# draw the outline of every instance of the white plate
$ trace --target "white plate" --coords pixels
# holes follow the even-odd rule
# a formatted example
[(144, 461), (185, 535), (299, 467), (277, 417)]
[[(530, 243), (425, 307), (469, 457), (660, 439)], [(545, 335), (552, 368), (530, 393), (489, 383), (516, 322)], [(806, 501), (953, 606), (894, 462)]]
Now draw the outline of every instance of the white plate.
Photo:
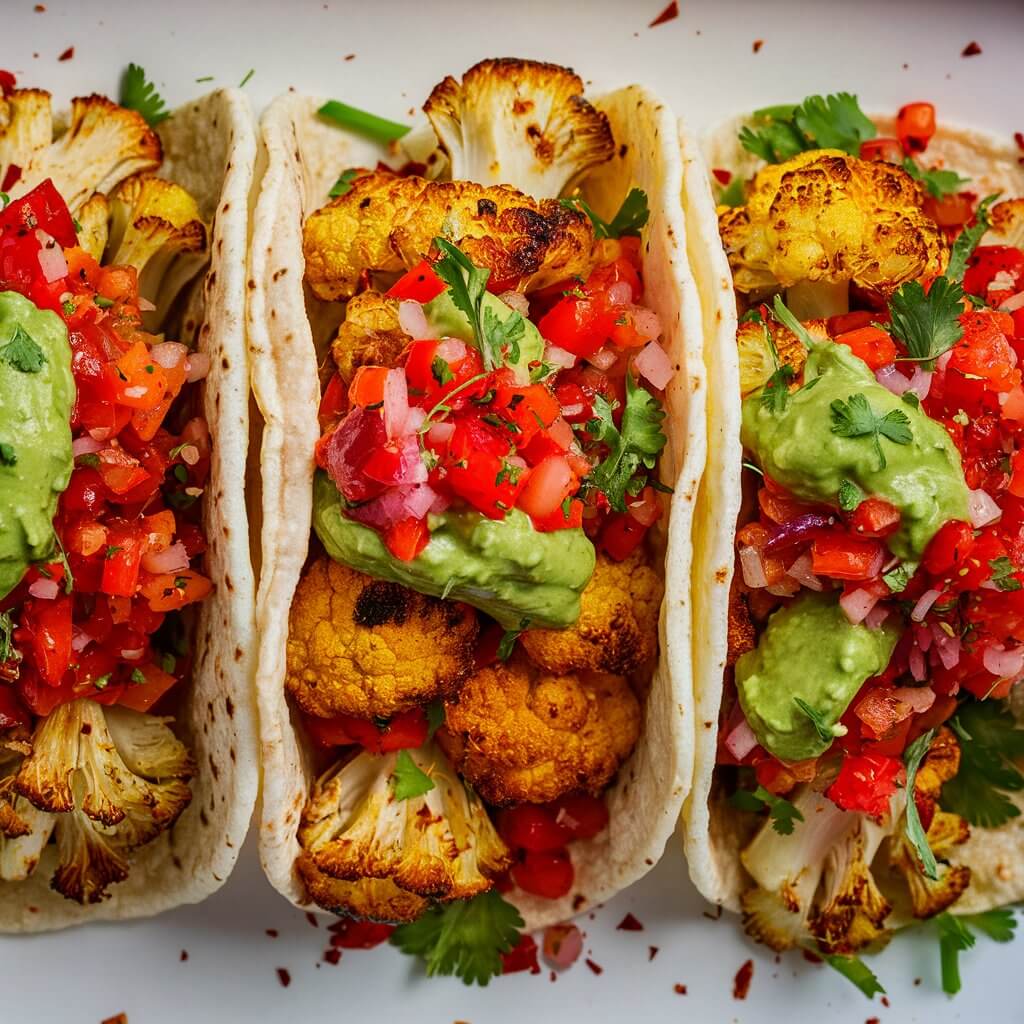
[[(598, 89), (638, 80), (653, 85), (698, 129), (742, 109), (843, 89), (858, 92), (866, 109), (883, 111), (920, 98), (936, 102), (941, 116), (1006, 134), (1023, 129), (1019, 59), (1024, 50), (1024, 8), (1018, 3), (709, 4), (683, 0), (681, 17), (654, 30), (645, 26), (665, 5), (659, 0), (637, 3), (469, 2), (352, 3), (210, 2), (179, 0), (96, 3), (50, 0), (39, 14), (30, 0), (4, 0), (0, 24), (0, 66), (17, 72), (24, 83), (51, 89), (61, 100), (87, 91), (116, 91), (119, 70), (130, 60), (143, 65), (172, 104), (209, 87), (193, 80), (213, 74), (215, 84), (237, 84), (254, 68), (247, 88), (257, 108), (288, 87), (331, 95), (396, 119), (406, 118), (440, 77), (488, 56), (524, 56), (572, 64)], [(780, 962), (744, 940), (733, 920), (706, 920), (702, 901), (684, 881), (678, 841), (655, 872), (591, 919), (584, 919), (587, 954), (604, 969), (598, 977), (581, 963), (552, 983), (548, 975), (507, 977), (480, 991), (449, 980), (424, 981), (411, 961), (390, 950), (345, 953), (339, 966), (319, 963), (327, 936), (278, 899), (262, 879), (251, 844), (226, 888), (201, 906), (182, 909), (149, 922), (92, 927), (45, 937), (0, 939), (0, 1022), (92, 1024), (123, 1010), (131, 1023), (351, 1020), (514, 1022), (525, 1020), (620, 1020), (779, 1021), (821, 1018), (843, 1024), (879, 1017), (886, 1021), (1018, 1020), (1020, 944), (1001, 947), (984, 940), (963, 958), (964, 992), (952, 1002), (938, 990), (938, 947), (931, 932), (899, 937), (873, 964), (889, 990), (892, 1009), (868, 1001), (832, 972), (791, 955)], [(756, 965), (748, 1000), (732, 1000), (732, 976), (748, 957)], [(644, 924), (644, 932), (617, 932), (615, 926), (629, 910)], [(983, 54), (966, 60), (959, 53), (975, 39)], [(279, 985), (278, 967), (290, 971), (290, 987)], [(61, 64), (56, 58), (72, 45), (75, 57)]]

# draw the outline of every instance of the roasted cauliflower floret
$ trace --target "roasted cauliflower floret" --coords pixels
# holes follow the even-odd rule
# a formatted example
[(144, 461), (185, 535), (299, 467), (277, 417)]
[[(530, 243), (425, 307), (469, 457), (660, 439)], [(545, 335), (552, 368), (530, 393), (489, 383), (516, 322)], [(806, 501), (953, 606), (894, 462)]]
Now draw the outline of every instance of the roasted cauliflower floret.
[(581, 613), (575, 625), (564, 629), (543, 629), (529, 630), (522, 634), (521, 641), (525, 650), (534, 663), (550, 672), (558, 674), (583, 671), (628, 675), (650, 661), (656, 654), (658, 619), (664, 585), (657, 574), (646, 562), (643, 552), (638, 550), (620, 563), (599, 554), (593, 576), (581, 596)]
[(339, 371), (346, 382), (350, 382), (361, 365), (395, 366), (410, 338), (399, 325), (397, 302), (372, 289), (351, 297), (346, 306), (344, 319), (331, 346), (332, 356)]
[(340, 880), (327, 875), (318, 868), (312, 855), (303, 850), (296, 862), (296, 868), (305, 885), (310, 898), (322, 909), (341, 915), (349, 915), (362, 919), (392, 923), (409, 922), (418, 919), (429, 906), (429, 901), (396, 885), (390, 878), (364, 878), (353, 881)]
[[(430, 776), (435, 786), (422, 795), (404, 799), (396, 798), (393, 779), (399, 754), (378, 756), (363, 752), (346, 763), (335, 766), (316, 783), (300, 824), (299, 841), (307, 855), (305, 877), (310, 878), (310, 865), (331, 878), (354, 883), (369, 879), (388, 880), (400, 889), (428, 900), (466, 899), (492, 888), (492, 876), (507, 868), (510, 856), (479, 800), (464, 787), (435, 745), (405, 752), (419, 769)], [(359, 913), (374, 893), (358, 888), (352, 891), (332, 890), (331, 897), (337, 908)], [(384, 895), (389, 914), (397, 912), (394, 892), (385, 886)]]
[(37, 725), (31, 754), (22, 762), (13, 784), (15, 791), (41, 811), (54, 815), (59, 863), (51, 884), (60, 893), (80, 903), (96, 903), (106, 897), (108, 885), (127, 876), (129, 852), (153, 839), (172, 825), (192, 798), (187, 782), (196, 769), (188, 752), (167, 726), (168, 720), (118, 707), (105, 708), (83, 699), (59, 706)]
[[(750, 320), (739, 323), (737, 335), (741, 397), (746, 397), (766, 384), (776, 369), (775, 362), (766, 332), (769, 328), (766, 324)], [(784, 325), (772, 323), (770, 337), (775, 346), (779, 362), (792, 368), (797, 379), (801, 375), (807, 356), (807, 349), (804, 343)], [(808, 320), (804, 326), (815, 340), (825, 340), (829, 337), (825, 319)]]
[(102, 261), (109, 234), (109, 220), (110, 210), (108, 198), (100, 193), (95, 193), (80, 208), (77, 215), (80, 227), (78, 231), (78, 244), (98, 262)]
[(0, 858), (0, 879), (7, 881), (19, 881), (29, 877), (35, 869), (53, 830), (57, 817), (39, 810), (14, 790), (15, 776), (23, 758), (22, 754), (0, 748)]
[(881, 161), (865, 161), (831, 149), (805, 152), (786, 162), (762, 168), (752, 182), (746, 205), (720, 210), (719, 226), (738, 292), (755, 300), (781, 288), (788, 289), (787, 303), (800, 320), (846, 311), (848, 286), (851, 282), (884, 298), (906, 281), (942, 271), (949, 248), (936, 224), (922, 212), (924, 189), (901, 168)]
[(587, 216), (552, 199), (535, 200), (508, 186), (484, 186), (468, 181), (433, 182), (415, 176), (401, 177), (378, 171), (355, 180), (350, 190), (310, 216), (304, 225), (303, 246), (307, 279), (316, 297), (327, 300), (346, 299), (355, 293), (363, 271), (399, 271), (414, 266), (429, 254), (434, 237), (443, 236), (456, 244), (475, 265), (490, 268), (492, 279), (503, 287), (541, 288), (587, 270), (594, 233)]
[(136, 176), (125, 181), (111, 197), (109, 233), (106, 249), (106, 263), (133, 266), (139, 274), (139, 294), (157, 307), (144, 318), (146, 325), (159, 326), (179, 293), (199, 272), (208, 258), (208, 233), (193, 197), (180, 186), (156, 177)]
[(632, 751), (640, 732), (640, 704), (626, 680), (619, 676), (586, 673), (557, 675), (536, 669), (525, 657), (515, 656), (506, 663), (498, 663), (478, 671), (467, 680), (457, 698), (446, 705), (446, 724), (437, 736), (458, 770), (487, 802), (498, 806), (524, 802), (545, 803), (576, 789), (600, 793)]
[(982, 240), (984, 245), (1005, 245), (1020, 248), (1024, 247), (1024, 197), (1015, 197), (995, 204), (989, 211), (991, 227)]
[(161, 164), (162, 152), (159, 138), (138, 112), (121, 107), (105, 97), (94, 95), (73, 99), (69, 124), (66, 131), (54, 138), (54, 127), (49, 94), (38, 90), (15, 90), (0, 105), (0, 179), (6, 173), (10, 163), (18, 163), (22, 173), (10, 191), (14, 197), (23, 195), (49, 177), (74, 214), (96, 192), (108, 194), (120, 183), (133, 175), (154, 171)]
[(464, 604), (425, 596), (394, 583), (373, 579), (324, 556), (312, 563), (297, 588), (291, 610), (285, 686), (298, 705), (309, 714), (325, 718), (341, 713), (363, 718), (388, 717), (438, 697), (453, 696), (472, 669), (478, 628), (476, 613)]
[(580, 179), (590, 168), (609, 159), (614, 153), (614, 142), (606, 116), (583, 98), (583, 81), (569, 69), (551, 64), (513, 59), (493, 59), (481, 61), (464, 73), (461, 83), (449, 76), (435, 87), (423, 107), (451, 164), (451, 179), (478, 182), (485, 185), (507, 184), (537, 198), (555, 198)]

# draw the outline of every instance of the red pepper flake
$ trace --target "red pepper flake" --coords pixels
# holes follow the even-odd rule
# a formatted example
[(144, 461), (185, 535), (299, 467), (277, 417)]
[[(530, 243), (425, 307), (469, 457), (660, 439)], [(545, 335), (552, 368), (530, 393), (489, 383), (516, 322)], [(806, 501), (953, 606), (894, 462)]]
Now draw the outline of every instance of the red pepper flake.
[(323, 955), (323, 960), (328, 963), (335, 965), (339, 963), (342, 956), (342, 951), (339, 949), (331, 947), (326, 950)]
[(345, 55), (344, 60), (347, 61), (351, 61), (355, 59), (356, 55), (355, 53), (352, 53)]
[(764, 39), (755, 39), (752, 44), (752, 51), (755, 55), (760, 51), (764, 44)]
[(752, 960), (748, 959), (739, 969), (735, 975), (733, 989), (733, 998), (737, 1000), (745, 1000), (749, 992), (754, 970), (754, 966)]
[(291, 984), (291, 976), (289, 971), (284, 968), (277, 968), (276, 971), (280, 985), (286, 988)]
[(126, 1014), (122, 1012), (103, 1020), (100, 1024), (128, 1024), (128, 1018)]
[(37, 13), (44, 13), (46, 10), (46, 6), (43, 4), (36, 4), (34, 7), (34, 11)]
[(888, 1009), (890, 1005), (888, 997), (884, 995), (882, 995), (880, 1000), (882, 1005)]
[(521, 936), (519, 941), (509, 952), (501, 954), (503, 967), (502, 974), (509, 974), (527, 970), (532, 974), (540, 974), (540, 967), (538, 961), (538, 948), (536, 942), (528, 932)]
[(279, 934), (278, 930), (273, 928), (269, 928), (265, 930), (265, 934), (269, 937), (273, 938), (277, 938)]
[(982, 54), (982, 47), (975, 41), (971, 41), (962, 51), (961, 56), (966, 58)]
[(599, 975), (603, 973), (603, 968), (601, 966), (591, 959), (587, 958), (585, 962), (588, 967), (595, 975)]
[(549, 976), (549, 981), (553, 983), (557, 981), (558, 977), (557, 971), (551, 970)]
[(75, 47), (71, 46), (61, 53), (58, 59), (61, 63), (70, 60), (74, 57)]
[(808, 962), (814, 964), (819, 964), (823, 963), (823, 959), (812, 951), (807, 949), (802, 949), (802, 957)]
[(330, 940), (332, 947), (346, 949), (372, 949), (388, 939), (394, 930), (394, 926), (367, 921), (358, 921), (351, 919), (344, 919), (329, 925), (328, 930), (333, 933)]
[(679, 9), (677, 0), (672, 0), (648, 26), (650, 28), (659, 26), (675, 19), (679, 16)]
[(311, 912), (307, 911), (305, 915), (307, 921), (312, 927), (317, 928), (319, 927), (319, 923), (316, 915)]
[(657, 955), (659, 951), (659, 946), (650, 945), (649, 948), (649, 962), (654, 960)]
[(703, 911), (702, 914), (707, 919), (714, 921), (721, 919), (723, 911), (723, 906), (717, 905), (715, 914), (708, 911)]
[(880, 1021), (878, 1017), (873, 1017), (866, 1020), (865, 1024), (880, 1024)]
[(687, 987), (685, 984), (677, 983), (674, 986), (674, 990), (676, 994), (683, 995), (687, 995)]
[(1013, 137), (1015, 142), (1017, 146), (1020, 150), (1024, 151), (1024, 132), (1015, 132)]
[(180, 953), (180, 962), (184, 962), (188, 961), (189, 957), (188, 950), (182, 949)]
[(718, 168), (713, 168), (712, 173), (716, 180), (723, 186), (728, 186), (732, 179), (732, 174), (728, 169)]
[(643, 924), (631, 913), (627, 913), (617, 926), (617, 930), (637, 932), (645, 930)]

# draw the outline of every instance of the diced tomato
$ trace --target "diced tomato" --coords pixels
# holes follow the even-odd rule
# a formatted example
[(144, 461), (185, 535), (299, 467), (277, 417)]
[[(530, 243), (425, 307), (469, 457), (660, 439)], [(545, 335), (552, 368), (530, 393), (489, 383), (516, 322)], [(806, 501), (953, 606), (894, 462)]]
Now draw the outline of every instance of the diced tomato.
[(330, 718), (323, 718), (303, 713), (302, 718), (304, 728), (308, 734), (318, 746), (328, 749), (356, 744), (358, 740), (352, 736), (349, 730), (349, 723), (355, 720), (346, 715), (340, 715)]
[(0, 213), (0, 233), (6, 230), (20, 231), (32, 234), (37, 227), (48, 233), (63, 247), (74, 247), (77, 241), (73, 220), (65, 202), (50, 179), (46, 179), (24, 196), (11, 201)]
[(555, 304), (540, 320), (538, 327), (543, 337), (552, 344), (583, 358), (594, 355), (610, 337), (620, 313), (614, 308), (608, 308), (604, 302), (593, 298), (568, 295)]
[(416, 519), (410, 517), (394, 523), (386, 531), (384, 535), (384, 543), (393, 556), (404, 562), (412, 562), (427, 546), (430, 539), (430, 532), (426, 520)]
[(530, 516), (545, 521), (561, 509), (563, 502), (577, 491), (580, 483), (563, 455), (551, 455), (532, 470), (518, 496), (517, 505)]
[(113, 445), (97, 453), (99, 474), (107, 490), (116, 496), (125, 495), (150, 478), (150, 474), (140, 465), (139, 461), (119, 445)]
[(901, 520), (901, 514), (898, 507), (881, 498), (871, 497), (864, 500), (848, 517), (848, 524), (852, 533), (862, 537), (879, 538), (888, 536), (898, 530)]
[(884, 560), (884, 547), (876, 540), (862, 540), (837, 532), (817, 536), (812, 543), (812, 570), (815, 574), (843, 580), (866, 580), (878, 575)]
[(909, 156), (924, 152), (936, 130), (935, 108), (930, 102), (915, 102), (901, 107), (897, 115), (896, 124), (897, 135), (904, 152)]
[(11, 686), (3, 684), (0, 688), (0, 729), (6, 730), (21, 726), (29, 726), (29, 717), (28, 712), (19, 698), (17, 691)]
[(941, 577), (964, 564), (974, 546), (974, 532), (970, 524), (957, 521), (950, 521), (943, 525), (928, 544), (923, 557), (923, 566), (929, 574), (935, 577)]
[(16, 88), (16, 78), (14, 74), (6, 70), (0, 69), (0, 96), (5, 96)]
[(140, 712), (147, 712), (177, 681), (176, 677), (152, 663), (146, 663), (132, 670), (131, 679), (125, 686), (118, 700), (119, 704)]
[(571, 890), (574, 879), (574, 870), (571, 859), (567, 851), (526, 851), (522, 861), (514, 865), (511, 870), (511, 877), (520, 888), (531, 894), (550, 899), (559, 899)]
[(389, 371), (387, 367), (373, 366), (362, 366), (357, 369), (349, 388), (348, 397), (352, 405), (363, 407), (376, 406), (383, 402), (385, 380)]
[(132, 266), (126, 265), (101, 266), (99, 278), (96, 286), (100, 296), (113, 302), (136, 303), (138, 290), (138, 271)]
[(136, 589), (143, 550), (143, 539), (137, 528), (123, 520), (113, 519), (108, 529), (108, 543), (103, 566), (102, 591), (107, 594), (129, 597), (134, 595)]
[(184, 569), (177, 572), (146, 576), (140, 587), (140, 592), (153, 611), (164, 612), (175, 611), (190, 603), (201, 600), (209, 594), (212, 588), (212, 583), (208, 578), (190, 569)]
[(627, 513), (616, 513), (611, 516), (601, 533), (600, 538), (601, 548), (614, 560), (623, 562), (642, 542), (648, 529)]
[(333, 923), (328, 927), (332, 934), (330, 942), (333, 948), (371, 950), (386, 941), (394, 931), (394, 926), (378, 922), (344, 918)]
[(867, 326), (848, 331), (835, 337), (835, 342), (846, 346), (872, 370), (877, 370), (894, 362), (897, 352), (895, 344), (887, 332), (877, 327)]
[(880, 137), (867, 140), (861, 143), (859, 154), (860, 158), (866, 160), (875, 160), (898, 164), (902, 164), (904, 153), (903, 147), (898, 139), (890, 137)]
[(119, 664), (119, 653), (108, 646), (101, 646), (94, 643), (78, 655), (74, 673), (73, 687), (75, 696), (96, 698), (112, 686), (111, 679)]
[(609, 819), (608, 809), (603, 798), (587, 794), (571, 794), (560, 798), (551, 805), (555, 813), (555, 821), (570, 833), (572, 840), (579, 840), (592, 838), (602, 832), (607, 826)]
[(556, 822), (555, 814), (549, 807), (535, 804), (523, 804), (500, 811), (498, 819), (499, 834), (511, 848), (539, 852), (562, 850), (573, 837), (569, 830)]
[(538, 961), (538, 949), (536, 941), (530, 933), (526, 932), (520, 935), (518, 942), (510, 951), (501, 953), (503, 975), (526, 971), (535, 974), (540, 973), (540, 967)]
[(876, 818), (880, 817), (888, 811), (890, 799), (903, 772), (903, 762), (895, 757), (867, 753), (859, 755), (848, 755), (844, 757), (838, 776), (826, 791), (826, 795), (838, 806), (845, 810), (862, 812)]
[(422, 303), (427, 303), (445, 290), (446, 286), (436, 274), (428, 260), (423, 260), (400, 278), (386, 293), (389, 297), (401, 300), (412, 300)]
[(544, 517), (532, 516), (531, 520), (534, 527), (538, 532), (551, 532), (563, 529), (576, 529), (582, 527), (584, 504), (578, 499), (574, 498), (569, 501), (567, 510), (562, 504), (548, 516)]
[[(983, 245), (976, 248), (970, 258), (963, 282), (965, 292), (983, 297), (995, 305), (1024, 288), (1024, 252), (1018, 247), (1002, 245)], [(1004, 285), (989, 290), (998, 275)]]
[(379, 752), (386, 753), (403, 749), (416, 748), (426, 742), (429, 730), (429, 724), (424, 709), (418, 707), (406, 712), (399, 713), (392, 717), (385, 728), (380, 732), (379, 745)]
[(941, 228), (950, 229), (957, 229), (967, 224), (973, 216), (973, 204), (971, 195), (963, 193), (952, 193), (938, 199), (930, 195), (926, 195), (923, 206), (923, 212)]
[(45, 717), (57, 706), (75, 699), (71, 676), (67, 674), (59, 686), (52, 686), (44, 682), (31, 667), (23, 665), (18, 682), (19, 693), (25, 705), (34, 716)]
[(36, 670), (44, 683), (54, 687), (59, 685), (70, 663), (72, 634), (72, 601), (70, 596), (62, 593), (52, 599), (27, 598), (22, 610), (20, 629), (24, 631), (29, 641), (29, 647)]
[(346, 411), (348, 403), (347, 387), (339, 372), (334, 372), (322, 396), (318, 412), (318, 416), (322, 430), (334, 424)]

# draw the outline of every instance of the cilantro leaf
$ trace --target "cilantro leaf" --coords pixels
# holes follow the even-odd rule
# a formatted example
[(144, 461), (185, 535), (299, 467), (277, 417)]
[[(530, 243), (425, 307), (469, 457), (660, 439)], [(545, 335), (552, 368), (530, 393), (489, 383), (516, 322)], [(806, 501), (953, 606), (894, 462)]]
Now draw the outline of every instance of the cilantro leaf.
[(815, 949), (811, 951), (820, 957), (831, 967), (853, 984), (866, 996), (870, 999), (876, 994), (885, 994), (885, 989), (871, 970), (859, 957), (851, 955), (824, 954), (819, 950)]
[(608, 455), (592, 471), (586, 479), (606, 496), (612, 508), (620, 512), (626, 512), (625, 496), (630, 479), (641, 466), (649, 470), (653, 469), (657, 459), (667, 440), (660, 426), (666, 414), (659, 401), (648, 391), (636, 382), (631, 373), (626, 373), (626, 400), (620, 428), (616, 428), (613, 417), (613, 408), (602, 395), (595, 396), (593, 407), (596, 416), (585, 425), (589, 434), (609, 447)]
[(15, 625), (8, 611), (0, 612), (0, 664), (4, 663), (12, 657), (18, 657), (18, 653), (13, 645), (13, 633)]
[(778, 293), (774, 298), (773, 307), (775, 318), (792, 332), (807, 349), (812, 348), (815, 343), (814, 339), (795, 315), (788, 308)]
[(957, 282), (962, 281), (969, 259), (985, 233), (991, 226), (989, 211), (990, 207), (999, 197), (998, 193), (986, 197), (979, 204), (975, 212), (975, 223), (963, 229), (954, 241), (946, 271), (946, 277)]
[(163, 99), (157, 91), (154, 84), (147, 79), (144, 69), (138, 65), (130, 62), (122, 78), (119, 103), (123, 107), (137, 111), (152, 128), (170, 116)]
[(976, 940), (968, 926), (948, 912), (943, 912), (934, 919), (939, 934), (942, 987), (944, 992), (951, 995), (955, 994), (961, 990), (961, 982), (959, 970), (959, 953), (973, 947)]
[(447, 361), (440, 356), (436, 356), (432, 359), (431, 366), (431, 373), (436, 382), (442, 387), (454, 379), (451, 369)]
[(855, 511), (864, 499), (864, 493), (854, 482), (844, 478), (841, 482), (838, 491), (837, 498), (839, 506), (843, 511), (850, 512)]
[(45, 354), (40, 346), (24, 329), (20, 324), (16, 324), (11, 338), (0, 350), (0, 358), (21, 372), (34, 374), (40, 372), (47, 361)]
[(903, 160), (903, 168), (912, 178), (923, 183), (931, 196), (937, 199), (941, 199), (958, 191), (960, 187), (969, 183), (970, 179), (963, 178), (954, 171), (934, 168), (930, 169), (921, 168), (910, 156)]
[(870, 436), (879, 459), (879, 471), (886, 467), (887, 461), (881, 445), (882, 436), (893, 443), (903, 445), (909, 444), (913, 438), (907, 415), (901, 409), (894, 409), (880, 417), (874, 412), (865, 396), (860, 392), (849, 396), (846, 402), (836, 398), (831, 404), (832, 432), (840, 436), (854, 438)]
[(526, 322), (521, 313), (514, 311), (510, 315), (503, 318), (498, 316), (491, 308), (483, 308), (483, 327), (486, 343), (497, 366), (507, 363), (518, 363), (520, 356), (519, 342), (524, 338)]
[(429, 703), (426, 707), (426, 712), (428, 723), (428, 738), (432, 738), (445, 720), (445, 705), (443, 699), (437, 698)]
[(910, 359), (920, 362), (930, 369), (933, 360), (953, 347), (964, 334), (958, 318), (963, 311), (963, 291), (960, 284), (945, 277), (935, 278), (927, 295), (919, 281), (911, 281), (904, 284), (893, 294), (888, 304), (891, 320), (890, 333), (906, 346)]
[(759, 112), (754, 113), (755, 126), (743, 126), (739, 134), (739, 141), (745, 149), (769, 163), (780, 163), (812, 147), (793, 122), (789, 120), (776, 120), (758, 117)]
[(905, 565), (901, 564), (896, 566), (891, 570), (883, 574), (882, 578), (888, 587), (891, 593), (900, 593), (905, 590), (910, 580), (912, 573)]
[(789, 386), (795, 377), (795, 371), (787, 364), (782, 364), (777, 367), (763, 387), (759, 399), (762, 406), (776, 416), (786, 411), (790, 397)]
[(1016, 568), (1007, 556), (1001, 556), (988, 562), (992, 572), (991, 581), (1000, 591), (1007, 592), (1016, 591), (1022, 589), (1022, 583), (1015, 577)]
[(906, 791), (907, 795), (905, 832), (919, 859), (923, 872), (928, 879), (935, 880), (939, 878), (937, 861), (927, 839), (925, 831), (920, 820), (914, 795), (914, 786), (918, 770), (935, 736), (934, 728), (920, 736), (907, 749), (904, 755), (904, 760), (906, 767)]
[(724, 206), (733, 207), (745, 205), (746, 200), (745, 190), (743, 180), (739, 175), (735, 175), (726, 188), (721, 189), (717, 198), (717, 204)]
[(738, 809), (757, 812), (767, 808), (773, 829), (780, 835), (789, 835), (793, 833), (795, 821), (805, 821), (802, 813), (787, 799), (773, 794), (762, 786), (759, 785), (755, 790), (737, 789), (730, 798), (730, 803)]
[(649, 218), (648, 198), (645, 192), (638, 188), (632, 188), (611, 221), (604, 221), (581, 196), (572, 196), (560, 200), (561, 204), (570, 209), (578, 209), (585, 213), (593, 225), (594, 237), (598, 239), (607, 238), (616, 239), (624, 235), (639, 235)]
[(798, 106), (783, 105), (759, 109), (753, 113), (753, 126), (744, 126), (738, 138), (744, 148), (770, 163), (780, 163), (804, 151), (820, 148), (839, 149), (858, 156), (862, 142), (875, 137), (876, 128), (861, 110), (856, 96), (843, 92), (823, 97), (819, 95), (809, 96)]
[(495, 889), (468, 900), (459, 900), (429, 909), (414, 922), (398, 926), (389, 941), (404, 953), (424, 958), (427, 975), (457, 975), (467, 984), (487, 985), (490, 979), (503, 973), (501, 954), (510, 951), (518, 941), (524, 922), (516, 909), (502, 898)]
[(352, 184), (361, 174), (360, 170), (356, 168), (348, 168), (342, 172), (328, 194), (330, 198), (336, 198), (346, 194), (352, 189)]
[(423, 771), (414, 761), (406, 748), (398, 751), (394, 770), (391, 780), (395, 798), (402, 801), (422, 795), (435, 788), (435, 784), (428, 774)]
[(5, 466), (13, 466), (17, 464), (17, 454), (15, 449), (11, 444), (0, 442), (0, 465)]
[(826, 720), (824, 714), (816, 709), (803, 699), (795, 696), (792, 701), (798, 708), (811, 722), (820, 739), (826, 743), (831, 744), (835, 738), (846, 734), (846, 727), (840, 724), (829, 725)]
[(505, 630), (499, 643), (496, 654), (499, 661), (507, 661), (512, 654), (517, 640), (521, 633), (529, 627), (530, 623), (530, 619), (526, 618), (522, 618), (519, 623), (518, 628)]
[(1020, 810), (1005, 793), (1024, 791), (1024, 776), (1014, 762), (1024, 756), (1024, 729), (1018, 729), (1014, 718), (1006, 708), (996, 701), (969, 701), (962, 704), (950, 723), (960, 740), (961, 754), (960, 768), (956, 775), (942, 786), (941, 803), (945, 809), (957, 814), (973, 825), (988, 828), (996, 827), (1020, 815)]

